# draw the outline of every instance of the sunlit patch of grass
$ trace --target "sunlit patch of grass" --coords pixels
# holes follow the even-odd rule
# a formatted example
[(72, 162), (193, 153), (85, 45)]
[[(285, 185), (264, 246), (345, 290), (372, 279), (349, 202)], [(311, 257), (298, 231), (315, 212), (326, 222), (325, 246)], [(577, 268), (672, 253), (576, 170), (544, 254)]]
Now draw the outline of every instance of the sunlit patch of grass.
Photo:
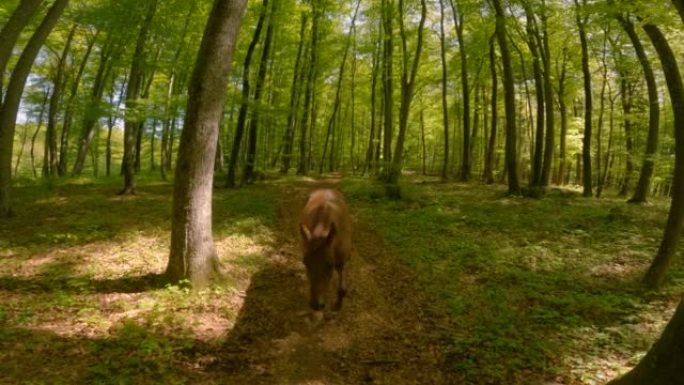
[(172, 186), (166, 183), (146, 183), (143, 178), (139, 183), (137, 196), (117, 197), (120, 181), (114, 180), (94, 184), (88, 179), (71, 182), (56, 181), (46, 184), (28, 184), (19, 187), (15, 199), (16, 218), (0, 223), (0, 345), (17, 352), (3, 357), (3, 377), (41, 383), (185, 383), (202, 377), (198, 367), (210, 364), (212, 353), (232, 327), (242, 304), (251, 275), (262, 266), (273, 244), (278, 190), (262, 185), (239, 190), (216, 190), (214, 196), (214, 233), (216, 247), (225, 275), (200, 292), (190, 290), (187, 284), (165, 285), (161, 278), (168, 261)]
[(448, 308), (453, 322), (451, 360), (453, 369), (463, 374), (466, 383), (479, 384), (495, 383), (524, 384), (552, 381), (569, 384), (582, 383), (604, 383), (637, 354), (647, 349), (669, 318), (684, 288), (684, 267), (680, 262), (671, 272), (670, 285), (658, 294), (645, 292), (638, 282), (657, 250), (668, 207), (665, 199), (648, 206), (629, 205), (617, 199), (584, 199), (571, 192), (551, 191), (541, 199), (507, 197), (503, 186), (466, 185), (455, 183), (421, 183), (421, 177), (407, 178), (402, 188), (403, 199), (398, 201), (384, 199), (381, 185), (373, 185), (362, 179), (344, 181), (342, 187), (357, 215), (386, 240), (388, 249), (416, 271), (422, 283), (435, 299)]

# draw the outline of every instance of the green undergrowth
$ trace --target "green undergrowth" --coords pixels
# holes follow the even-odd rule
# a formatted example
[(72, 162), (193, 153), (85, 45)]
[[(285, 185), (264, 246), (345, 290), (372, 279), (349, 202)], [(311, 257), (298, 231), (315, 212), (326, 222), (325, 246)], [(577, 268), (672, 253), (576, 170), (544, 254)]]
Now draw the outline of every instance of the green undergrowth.
[(441, 183), (414, 177), (402, 186), (402, 200), (384, 199), (382, 186), (369, 184), (366, 180), (346, 179), (342, 187), (358, 217), (384, 238), (388, 249), (416, 271), (422, 284), (439, 305), (447, 309), (452, 321), (449, 366), (461, 376), (465, 384), (545, 384), (554, 381), (565, 384), (602, 384), (636, 362), (659, 334), (675, 307), (684, 286), (684, 269), (681, 262), (672, 268), (668, 285), (659, 293), (643, 291), (639, 281), (657, 249), (667, 214), (668, 202), (660, 201), (645, 206), (629, 205), (618, 199), (586, 199), (569, 190), (551, 190), (541, 199), (508, 197), (503, 186), (492, 187), (474, 184)]
[(117, 196), (121, 187), (119, 178), (93, 180), (85, 178), (60, 181), (19, 183), (13, 190), (14, 217), (0, 222), (0, 374), (0, 383), (90, 384), (213, 383), (199, 368), (210, 365), (221, 341), (228, 332), (240, 309), (239, 293), (246, 289), (250, 276), (265, 263), (265, 257), (273, 245), (279, 189), (268, 186), (251, 186), (236, 190), (214, 189), (214, 241), (226, 275), (203, 291), (192, 291), (186, 283), (170, 285), (161, 278), (168, 259), (172, 185), (142, 175), (135, 196)]

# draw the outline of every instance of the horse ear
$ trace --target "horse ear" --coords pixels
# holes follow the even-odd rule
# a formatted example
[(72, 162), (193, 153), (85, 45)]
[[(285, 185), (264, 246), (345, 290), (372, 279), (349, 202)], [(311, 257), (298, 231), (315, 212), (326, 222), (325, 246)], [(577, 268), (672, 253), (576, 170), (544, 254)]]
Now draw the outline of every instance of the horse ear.
[(304, 224), (300, 224), (300, 232), (305, 241), (309, 242), (311, 240), (312, 236), (310, 231)]
[(326, 239), (327, 243), (331, 243), (336, 233), (336, 227), (334, 222), (333, 221), (330, 225), (330, 229), (326, 237)]

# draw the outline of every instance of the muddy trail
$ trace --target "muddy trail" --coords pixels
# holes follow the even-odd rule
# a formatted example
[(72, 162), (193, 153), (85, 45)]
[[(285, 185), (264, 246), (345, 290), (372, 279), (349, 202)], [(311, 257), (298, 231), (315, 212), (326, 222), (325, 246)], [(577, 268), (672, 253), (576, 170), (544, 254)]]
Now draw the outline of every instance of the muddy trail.
[[(358, 219), (354, 220), (354, 251), (349, 265), (349, 291), (343, 309), (337, 313), (326, 309), (324, 319), (312, 323), (307, 306), (307, 281), (300, 255), (298, 226), (299, 214), (309, 192), (315, 187), (329, 187), (330, 183), (286, 186), (279, 207), (279, 232), (277, 242), (264, 267), (253, 275), (234, 328), (229, 333), (214, 367), (223, 383), (240, 384), (446, 384), (458, 383), (446, 368), (446, 353), (449, 342), (447, 317), (433, 305), (416, 281), (415, 274), (384, 247), (382, 239)], [(334, 290), (330, 290), (327, 303), (331, 304)]]

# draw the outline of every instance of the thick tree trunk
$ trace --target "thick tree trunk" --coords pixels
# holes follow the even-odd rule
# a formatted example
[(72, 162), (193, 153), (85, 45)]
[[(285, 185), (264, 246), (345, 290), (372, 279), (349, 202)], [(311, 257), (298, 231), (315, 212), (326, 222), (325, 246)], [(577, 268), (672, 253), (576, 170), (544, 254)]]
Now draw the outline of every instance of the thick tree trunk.
[(592, 188), (591, 142), (592, 132), (592, 99), (591, 76), (589, 65), (589, 58), (586, 25), (588, 21), (588, 15), (581, 15), (586, 13), (586, 0), (583, 0), (582, 6), (580, 6), (579, 0), (574, 0), (576, 7), (576, 20), (579, 31), (582, 54), (582, 67), (585, 97), (585, 111), (584, 130), (582, 143), (583, 177), (583, 197), (593, 197)]
[(124, 152), (122, 164), (122, 171), (124, 178), (124, 186), (120, 194), (135, 194), (135, 168), (136, 146), (140, 122), (139, 117), (135, 116), (138, 105), (138, 99), (141, 93), (143, 86), (143, 67), (145, 48), (147, 38), (156, 10), (157, 0), (151, 0), (147, 5), (145, 18), (139, 32), (128, 78), (128, 85), (126, 91), (126, 115), (124, 125)]
[(681, 234), (684, 223), (684, 87), (675, 55), (671, 49), (665, 37), (658, 27), (652, 24), (645, 24), (643, 27), (652, 43), (660, 59), (668, 88), (674, 117), (675, 155), (675, 162), (672, 186), (672, 201), (664, 234), (659, 250), (656, 256), (644, 278), (645, 284), (651, 288), (657, 288), (661, 286), (676, 250)]
[(0, 105), (2, 104), (3, 98), (3, 79), (7, 63), (12, 56), (12, 51), (21, 33), (40, 6), (43, 0), (21, 0), (20, 2), (0, 31)]
[(666, 326), (661, 336), (635, 368), (623, 376), (611, 382), (607, 385), (680, 385), (684, 384), (684, 349), (684, 298), (680, 303), (675, 313), (672, 318)]
[(517, 153), (517, 135), (515, 109), (515, 92), (514, 77), (511, 62), (511, 57), (508, 45), (505, 23), (505, 15), (500, 0), (491, 0), (496, 12), (496, 33), (501, 53), (501, 57), (503, 69), (504, 89), (504, 97), (506, 117), (506, 166), (508, 177), (508, 193), (512, 195), (520, 195), (520, 190), (517, 168), (518, 168)]
[(239, 111), (237, 125), (235, 131), (230, 158), (226, 183), (226, 187), (232, 188), (236, 186), (236, 169), (246, 125), (249, 101), (251, 89), (250, 80), (250, 69), (253, 55), (260, 38), (261, 32), (268, 12), (269, 0), (263, 0), (261, 12), (254, 31), (252, 39), (248, 47), (243, 66), (243, 71), (242, 98)]
[(244, 9), (247, 0), (216, 0), (207, 23), (190, 84), (186, 117), (180, 143), (175, 178), (173, 205), (170, 257), (166, 272), (168, 278), (175, 282), (188, 278), (195, 288), (205, 286), (218, 267), (218, 259), (213, 241), (212, 230), (212, 205), (213, 168), (219, 125), (223, 111), (232, 57)]
[(11, 76), (2, 106), (0, 108), (0, 218), (12, 215), (10, 204), (10, 192), (12, 165), (12, 154), (16, 121), (24, 87), (34, 61), (44, 41), (57, 22), (60, 16), (68, 4), (68, 0), (56, 0), (28, 42), (19, 58)]

